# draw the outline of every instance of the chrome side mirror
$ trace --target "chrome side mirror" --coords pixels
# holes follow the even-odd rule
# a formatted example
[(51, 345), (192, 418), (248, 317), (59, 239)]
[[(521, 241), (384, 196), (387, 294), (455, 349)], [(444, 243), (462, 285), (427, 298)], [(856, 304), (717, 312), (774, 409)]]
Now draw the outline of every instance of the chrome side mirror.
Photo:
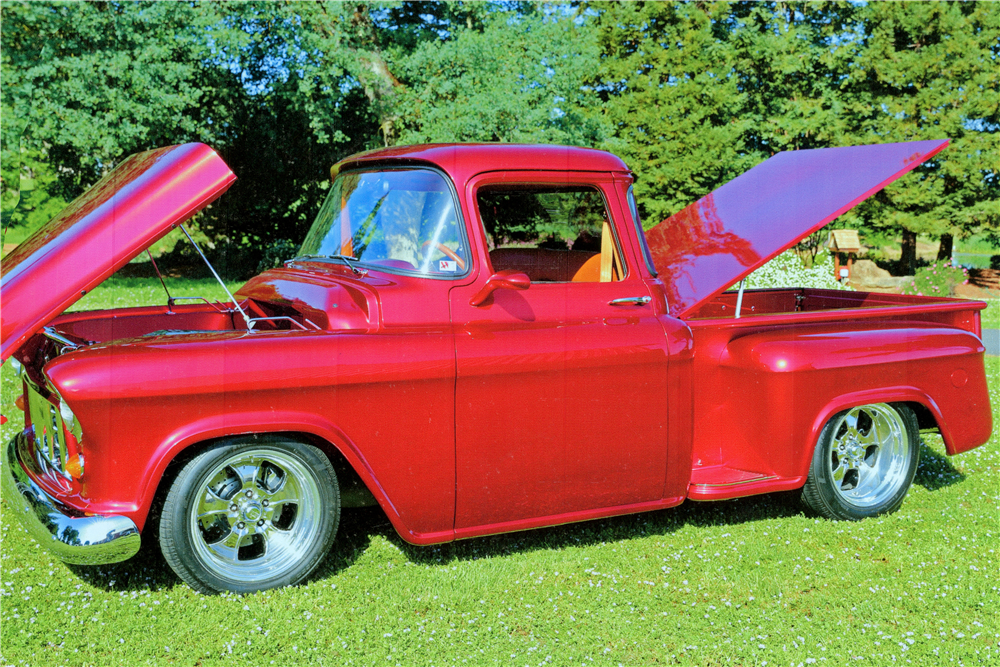
[(470, 305), (477, 307), (483, 304), (495, 290), (503, 288), (517, 290), (525, 290), (529, 288), (531, 283), (530, 279), (526, 274), (512, 270), (502, 270), (492, 275), (485, 284), (470, 300)]

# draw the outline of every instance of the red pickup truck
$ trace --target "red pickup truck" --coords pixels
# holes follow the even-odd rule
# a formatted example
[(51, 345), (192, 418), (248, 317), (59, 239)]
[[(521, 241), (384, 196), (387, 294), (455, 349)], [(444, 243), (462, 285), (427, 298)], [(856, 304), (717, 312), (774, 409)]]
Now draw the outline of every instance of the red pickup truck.
[(132, 156), (3, 261), (2, 357), (12, 358), (23, 383), (24, 430), (7, 445), (3, 467), (4, 502), (40, 543), (68, 562), (96, 564), (126, 559), (138, 551), (141, 531), (156, 537), (168, 563), (190, 586), (203, 591), (250, 591), (297, 583), (311, 573), (332, 545), (342, 508), (377, 503), (405, 541), (426, 544), (673, 506), (687, 500), (712, 500), (798, 488), (811, 511), (833, 519), (860, 519), (898, 509), (918, 466), (920, 429), (938, 429), (951, 455), (987, 442), (992, 430), (980, 328), (981, 302), (815, 289), (727, 290), (765, 262), (946, 147), (946, 140), (779, 153), (644, 234), (632, 193), (633, 175), (621, 160), (607, 152), (562, 146), (436, 145), (388, 148), (352, 156), (333, 166), (330, 192), (297, 257), (248, 281), (227, 304), (168, 300), (165, 306), (65, 313), (66, 307), (225, 191), (235, 178), (219, 156), (201, 143), (170, 147)]

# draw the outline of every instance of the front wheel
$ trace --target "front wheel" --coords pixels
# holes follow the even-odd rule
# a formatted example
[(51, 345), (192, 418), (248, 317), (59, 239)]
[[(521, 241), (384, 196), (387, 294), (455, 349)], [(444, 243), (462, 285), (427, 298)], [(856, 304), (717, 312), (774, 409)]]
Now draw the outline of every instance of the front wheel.
[(330, 548), (339, 522), (340, 502), (337, 479), (328, 458), (313, 446), (282, 437), (268, 436), (220, 442), (200, 453), (183, 467), (171, 486), (163, 506), (159, 527), (160, 546), (167, 563), (192, 588), (207, 593), (226, 591), (245, 593), (295, 584), (306, 578), (320, 563)]
[(916, 416), (906, 405), (881, 403), (858, 406), (836, 414), (824, 426), (814, 453), (807, 481), (802, 494), (804, 503), (819, 514), (831, 519), (856, 520), (892, 512), (899, 508), (915, 474), (919, 458), (919, 434)]

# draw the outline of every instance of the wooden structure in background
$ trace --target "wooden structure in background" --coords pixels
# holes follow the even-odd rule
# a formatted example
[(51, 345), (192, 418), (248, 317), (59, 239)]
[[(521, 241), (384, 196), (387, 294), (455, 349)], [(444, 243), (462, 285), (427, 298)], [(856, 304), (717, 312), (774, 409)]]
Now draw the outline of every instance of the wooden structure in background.
[[(858, 232), (854, 230), (832, 230), (827, 245), (830, 251), (834, 254), (835, 272), (835, 277), (842, 281), (850, 279), (854, 259), (861, 248)], [(841, 255), (844, 255), (846, 263), (842, 269)]]

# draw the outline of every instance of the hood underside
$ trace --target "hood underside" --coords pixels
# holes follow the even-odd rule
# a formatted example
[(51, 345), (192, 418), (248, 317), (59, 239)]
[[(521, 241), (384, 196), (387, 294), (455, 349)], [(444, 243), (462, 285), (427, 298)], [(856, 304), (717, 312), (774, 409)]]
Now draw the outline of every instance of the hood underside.
[(228, 189), (236, 177), (218, 154), (203, 143), (189, 143), (135, 154), (127, 159), (16, 248), (2, 263), (0, 285), (0, 335), (3, 361), (51, 320), (169, 231), (195, 214)]
[(948, 144), (947, 140), (925, 141), (783, 152), (773, 156), (647, 231), (646, 237), (656, 268), (666, 287), (670, 314), (682, 318), (790, 247), (936, 154)]

